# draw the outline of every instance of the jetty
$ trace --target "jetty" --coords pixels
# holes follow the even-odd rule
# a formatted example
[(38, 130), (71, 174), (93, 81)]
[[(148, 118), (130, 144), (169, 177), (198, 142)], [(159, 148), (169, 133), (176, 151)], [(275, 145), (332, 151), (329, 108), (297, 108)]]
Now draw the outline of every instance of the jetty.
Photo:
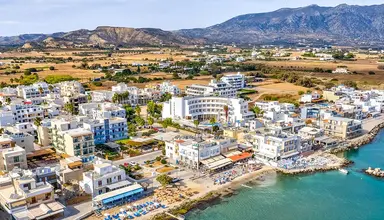
[(384, 178), (384, 171), (379, 168), (372, 169), (370, 166), (366, 171), (365, 169), (365, 173), (370, 174), (368, 175), (379, 177)]

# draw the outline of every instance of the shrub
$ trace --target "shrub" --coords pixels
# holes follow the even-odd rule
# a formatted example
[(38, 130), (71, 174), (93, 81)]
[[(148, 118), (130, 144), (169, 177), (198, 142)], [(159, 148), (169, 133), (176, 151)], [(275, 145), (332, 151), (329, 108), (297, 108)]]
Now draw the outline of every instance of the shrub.
[(55, 67), (54, 66), (50, 66), (49, 68), (51, 71), (55, 70)]
[(375, 72), (371, 71), (369, 71), (368, 74), (371, 75), (375, 75)]
[(166, 164), (168, 162), (164, 159), (162, 159), (161, 162), (162, 164)]
[(96, 81), (98, 82), (93, 82), (91, 83), (95, 86), (99, 86), (97, 87), (102, 86), (102, 82)]

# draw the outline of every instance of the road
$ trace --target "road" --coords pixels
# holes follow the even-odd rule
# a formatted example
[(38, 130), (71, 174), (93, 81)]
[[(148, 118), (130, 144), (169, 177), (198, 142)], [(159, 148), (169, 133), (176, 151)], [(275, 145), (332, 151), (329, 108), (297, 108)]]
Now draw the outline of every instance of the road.
[(121, 165), (125, 163), (134, 162), (138, 162), (136, 163), (142, 164), (146, 161), (148, 160), (152, 160), (156, 158), (157, 157), (162, 155), (162, 151), (161, 150), (157, 150), (159, 151), (156, 151), (145, 154), (138, 156), (128, 158), (116, 161), (113, 161), (113, 164), (117, 166)]

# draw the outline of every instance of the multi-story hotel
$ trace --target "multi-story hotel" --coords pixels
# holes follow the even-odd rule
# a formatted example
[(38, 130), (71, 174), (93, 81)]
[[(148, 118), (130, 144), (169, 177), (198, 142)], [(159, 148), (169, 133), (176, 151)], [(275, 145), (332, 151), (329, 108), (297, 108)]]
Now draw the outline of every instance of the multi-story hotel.
[(245, 80), (245, 76), (239, 72), (240, 73), (229, 75), (223, 76), (220, 80), (230, 85), (234, 88), (238, 90), (244, 88), (246, 85)]
[(47, 83), (43, 82), (39, 82), (32, 85), (26, 86), (18, 86), (17, 89), (18, 96), (23, 98), (26, 99), (41, 97), (44, 97), (50, 93), (49, 86)]
[(236, 89), (230, 85), (224, 82), (213, 80), (208, 84), (210, 85), (202, 85), (194, 84), (186, 87), (186, 94), (189, 96), (213, 96), (224, 97), (228, 97), (233, 98), (231, 97), (236, 97), (237, 89)]
[(285, 159), (299, 154), (301, 150), (300, 137), (296, 135), (291, 135), (277, 131), (273, 133), (257, 133), (254, 137), (255, 141), (254, 144), (256, 155), (260, 159), (270, 161), (277, 161), (281, 159)]
[[(228, 121), (229, 123), (236, 124), (245, 122), (250, 119), (254, 118), (254, 113), (248, 110), (248, 102), (247, 102), (240, 98), (211, 97), (173, 97), (168, 101), (163, 103), (162, 117), (165, 118), (179, 119), (196, 120), (202, 121), (207, 120), (214, 118), (218, 121), (220, 120), (225, 122)], [(228, 118), (226, 118), (225, 106), (229, 107), (228, 108)]]
[(344, 139), (348, 139), (356, 137), (361, 135), (362, 133), (362, 124), (360, 120), (357, 120), (339, 117), (328, 117), (328, 118), (321, 121), (321, 126), (324, 130), (325, 134)]
[(89, 130), (93, 133), (95, 144), (102, 144), (107, 142), (119, 140), (124, 139), (128, 137), (128, 133), (127, 122), (125, 118), (103, 118), (105, 119), (100, 119), (90, 120), (83, 123), (83, 127), (88, 130)]
[(54, 146), (57, 151), (65, 153), (71, 156), (79, 156), (83, 162), (87, 162), (94, 159), (95, 145), (92, 131), (88, 130), (84, 128), (78, 128), (78, 121), (72, 120), (59, 119), (57, 120), (52, 120), (51, 125), (50, 133), (52, 145)]
[(44, 117), (43, 110), (40, 106), (36, 105), (26, 104), (12, 104), (10, 105), (5, 107), (1, 110), (0, 111), (0, 122), (1, 126), (12, 125), (16, 123), (33, 122), (35, 118), (40, 117), (38, 118), (42, 118)]
[(110, 161), (100, 159), (94, 161), (93, 164), (94, 170), (83, 173), (83, 180), (80, 184), (83, 189), (86, 193), (90, 194), (94, 197), (101, 194), (105, 193), (131, 185), (131, 183), (126, 180), (126, 174), (124, 170), (113, 165)]

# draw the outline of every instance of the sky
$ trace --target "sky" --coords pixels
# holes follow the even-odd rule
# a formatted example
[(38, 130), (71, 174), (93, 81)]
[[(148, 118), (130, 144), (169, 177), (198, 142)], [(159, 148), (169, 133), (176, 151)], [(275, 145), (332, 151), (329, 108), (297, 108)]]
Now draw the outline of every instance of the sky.
[(142, 28), (146, 27), (159, 28), (166, 30), (174, 30), (186, 28), (201, 28), (224, 22), (229, 19), (238, 15), (250, 13), (268, 12), (286, 7), (302, 7), (316, 3), (322, 6), (335, 6), (343, 3), (357, 5), (363, 5), (382, 4), (384, 0), (323, 0), (319, 1), (311, 0), (187, 0), (77, 0), (0, 0), (0, 36), (10, 36), (22, 34), (39, 33), (51, 33), (63, 31), (70, 31), (80, 29), (94, 29), (98, 26), (110, 26)]

